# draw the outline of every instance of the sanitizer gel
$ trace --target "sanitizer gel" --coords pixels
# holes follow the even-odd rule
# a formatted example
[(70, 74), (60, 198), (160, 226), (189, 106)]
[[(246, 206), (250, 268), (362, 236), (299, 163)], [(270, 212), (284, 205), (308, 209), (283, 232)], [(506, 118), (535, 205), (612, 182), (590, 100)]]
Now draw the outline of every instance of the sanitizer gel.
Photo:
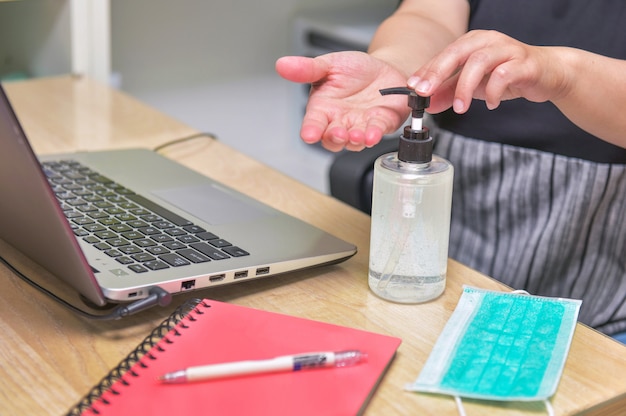
[(427, 128), (422, 127), (421, 119), (429, 100), (416, 94), (408, 88), (381, 89), (382, 94), (408, 94), (413, 120), (411, 126), (406, 126), (402, 135), (398, 152), (381, 156), (375, 163), (371, 223), (369, 286), (374, 293), (387, 300), (403, 303), (420, 303), (436, 298), (445, 290), (453, 178), (453, 166), (446, 160), (432, 154), (432, 139)]

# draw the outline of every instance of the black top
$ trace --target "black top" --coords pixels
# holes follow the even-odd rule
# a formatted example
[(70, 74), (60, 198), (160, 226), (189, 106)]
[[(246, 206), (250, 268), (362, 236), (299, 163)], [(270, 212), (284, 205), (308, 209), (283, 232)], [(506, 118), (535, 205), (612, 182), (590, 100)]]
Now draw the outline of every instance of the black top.
[[(626, 31), (623, 26), (626, 21), (626, 1), (620, 0), (468, 0), (471, 7), (469, 29), (492, 29), (506, 34), (525, 43), (544, 46), (569, 46), (615, 58), (626, 59)], [(554, 153), (604, 163), (626, 163), (626, 150), (603, 141), (587, 133), (572, 123), (551, 103), (535, 103), (522, 99), (503, 101), (496, 110), (489, 111), (483, 101), (475, 100), (465, 115), (459, 115), (449, 110), (434, 116), (437, 124), (443, 128), (462, 135), (505, 144), (537, 149)], [(623, 117), (622, 109), (610, 109), (618, 117)]]

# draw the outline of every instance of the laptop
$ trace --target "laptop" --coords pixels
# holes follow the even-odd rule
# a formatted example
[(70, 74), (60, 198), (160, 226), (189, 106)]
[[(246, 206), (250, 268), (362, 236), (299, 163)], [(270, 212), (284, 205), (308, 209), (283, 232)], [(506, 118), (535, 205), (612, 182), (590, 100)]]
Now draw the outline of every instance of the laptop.
[(301, 269), (342, 262), (356, 253), (356, 247), (300, 220), (283, 213), (147, 149), (131, 149), (47, 155), (37, 159), (4, 91), (0, 85), (0, 240), (41, 266), (54, 277), (42, 290), (53, 293), (55, 284), (64, 284), (77, 292), (84, 303), (97, 308), (111, 305), (124, 306), (117, 315), (125, 316), (157, 302), (167, 304), (173, 294), (273, 276)]

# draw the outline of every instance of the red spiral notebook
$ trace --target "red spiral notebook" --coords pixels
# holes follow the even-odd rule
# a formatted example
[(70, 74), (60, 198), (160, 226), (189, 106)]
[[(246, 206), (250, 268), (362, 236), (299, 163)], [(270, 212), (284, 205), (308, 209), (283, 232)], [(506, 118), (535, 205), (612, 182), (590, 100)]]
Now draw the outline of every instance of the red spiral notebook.
[[(237, 415), (353, 415), (362, 413), (370, 398), (392, 360), (401, 342), (398, 338), (331, 324), (204, 299), (189, 312), (180, 315), (179, 319), (173, 316), (158, 328), (134, 351), (78, 404), (69, 414), (98, 415), (125, 415), (220, 414)], [(188, 367), (234, 361), (268, 359), (278, 356), (320, 351), (338, 351), (358, 348), (368, 354), (367, 361), (350, 367), (316, 369), (294, 372), (271, 373), (177, 384), (162, 384), (157, 378), (163, 374)]]

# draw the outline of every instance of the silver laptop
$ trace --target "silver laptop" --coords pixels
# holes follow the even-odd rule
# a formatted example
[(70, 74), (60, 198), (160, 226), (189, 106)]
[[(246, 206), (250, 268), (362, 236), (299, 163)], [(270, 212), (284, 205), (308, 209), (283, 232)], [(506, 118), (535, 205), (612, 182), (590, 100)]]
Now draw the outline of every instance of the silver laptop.
[[(0, 239), (53, 274), (52, 287), (57, 277), (78, 292), (87, 304), (98, 307), (114, 304), (126, 305), (118, 315), (127, 315), (152, 304), (150, 298), (166, 304), (171, 294), (263, 278), (300, 269), (343, 261), (356, 253), (355, 246), (250, 198), (151, 151), (139, 149), (90, 152), (42, 156), (39, 160), (33, 152), (5, 93), (0, 86)], [(55, 291), (43, 286), (44, 291)]]

